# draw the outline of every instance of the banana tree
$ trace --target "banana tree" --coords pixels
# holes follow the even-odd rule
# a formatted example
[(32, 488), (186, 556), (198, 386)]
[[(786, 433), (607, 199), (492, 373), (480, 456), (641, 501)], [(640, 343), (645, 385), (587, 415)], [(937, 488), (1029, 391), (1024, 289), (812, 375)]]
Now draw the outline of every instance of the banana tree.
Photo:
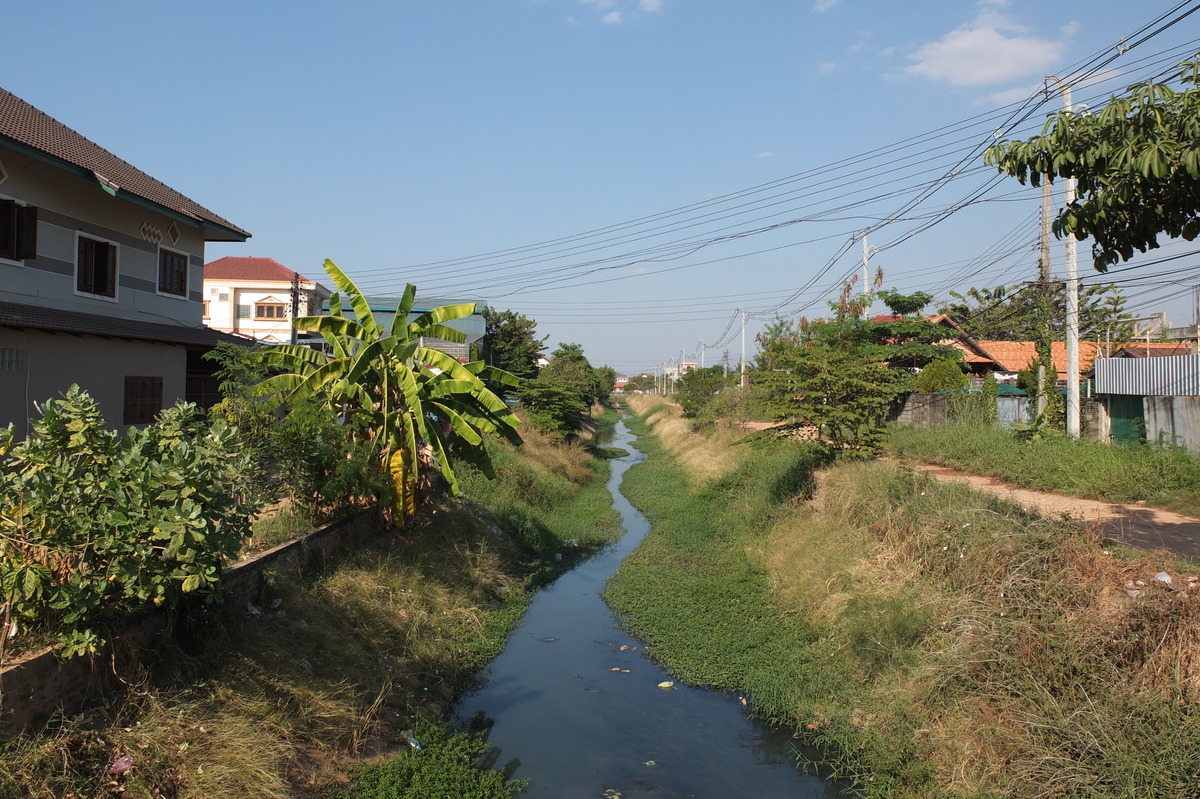
[[(326, 352), (304, 346), (282, 345), (271, 349), (269, 361), (280, 372), (260, 383), (258, 391), (281, 404), (310, 399), (361, 425), (365, 435), (375, 444), (382, 468), (391, 473), (396, 492), (395, 510), (403, 517), (415, 512), (415, 488), (433, 460), (453, 493), (460, 492), (452, 463), (455, 457), (474, 463), (489, 477), (494, 475), (482, 434), (495, 433), (518, 445), (517, 417), (482, 381), (486, 379), (510, 386), (519, 382), (511, 374), (479, 362), (464, 364), (439, 351), (422, 345), (422, 338), (434, 337), (462, 344), (466, 335), (445, 323), (472, 315), (475, 304), (448, 305), (430, 310), (409, 321), (416, 291), (414, 285), (407, 285), (390, 323), (380, 324), (362, 291), (328, 258), (323, 265), (339, 292), (331, 298), (329, 315), (294, 318), (295, 329), (319, 333), (326, 343)], [(343, 312), (341, 293), (347, 297), (353, 317)]]

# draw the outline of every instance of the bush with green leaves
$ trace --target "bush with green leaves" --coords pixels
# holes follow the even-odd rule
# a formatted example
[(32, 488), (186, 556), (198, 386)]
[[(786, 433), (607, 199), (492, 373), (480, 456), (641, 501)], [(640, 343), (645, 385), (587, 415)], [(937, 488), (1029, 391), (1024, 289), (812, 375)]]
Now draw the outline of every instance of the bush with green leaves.
[(103, 643), (95, 628), (103, 620), (124, 615), (147, 604), (172, 605), (184, 594), (213, 591), (219, 584), (221, 565), (239, 551), (259, 504), (241, 488), (252, 465), (234, 429), (219, 419), (210, 425), (196, 405), (182, 403), (161, 412), (154, 424), (120, 435), (107, 426), (91, 396), (74, 386), (61, 398), (37, 407), (42, 414), (25, 440), (17, 442), (13, 425), (0, 430), (0, 585), (4, 602), (5, 641), (30, 628), (55, 633), (64, 643), (66, 657), (93, 652)]
[(922, 369), (915, 379), (915, 391), (923, 393), (929, 393), (949, 391), (968, 388), (969, 382), (960, 365), (960, 361), (945, 359), (939, 359), (930, 363)]

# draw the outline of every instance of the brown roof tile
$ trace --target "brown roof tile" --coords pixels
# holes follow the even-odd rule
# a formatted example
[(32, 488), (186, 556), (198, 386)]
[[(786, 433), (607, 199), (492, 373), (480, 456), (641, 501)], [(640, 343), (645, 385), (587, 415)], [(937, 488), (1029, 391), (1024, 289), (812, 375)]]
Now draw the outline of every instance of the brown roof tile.
[(204, 278), (209, 279), (274, 281), (289, 282), (298, 273), (270, 258), (226, 256), (206, 264), (204, 268)]
[(116, 156), (8, 91), (0, 88), (0, 140), (8, 139), (75, 167), (91, 172), (116, 184), (118, 193), (135, 195), (205, 225), (211, 233), (207, 239), (218, 241), (244, 241), (250, 234)]

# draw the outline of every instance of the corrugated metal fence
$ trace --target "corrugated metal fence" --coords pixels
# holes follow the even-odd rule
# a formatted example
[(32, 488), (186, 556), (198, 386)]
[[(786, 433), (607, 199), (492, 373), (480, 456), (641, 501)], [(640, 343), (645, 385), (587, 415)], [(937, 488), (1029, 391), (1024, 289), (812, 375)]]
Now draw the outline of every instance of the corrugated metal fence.
[(1146, 396), (1200, 396), (1200, 354), (1154, 358), (1100, 358), (1095, 360), (1095, 392), (1102, 395), (1107, 394)]

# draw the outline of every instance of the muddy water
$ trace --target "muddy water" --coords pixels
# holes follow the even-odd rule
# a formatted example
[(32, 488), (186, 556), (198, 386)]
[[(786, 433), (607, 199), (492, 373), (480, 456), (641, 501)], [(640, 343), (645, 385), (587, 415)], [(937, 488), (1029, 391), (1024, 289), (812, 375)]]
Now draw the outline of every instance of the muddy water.
[(489, 764), (530, 781), (525, 796), (565, 799), (674, 797), (718, 798), (832, 797), (838, 794), (821, 779), (797, 770), (789, 737), (747, 717), (739, 698), (683, 686), (664, 691), (657, 685), (672, 678), (643, 655), (641, 643), (624, 632), (600, 595), (607, 578), (648, 533), (648, 523), (617, 490), (626, 469), (645, 457), (630, 447), (633, 437), (622, 422), (611, 444), (634, 453), (614, 461), (609, 485), (627, 532), (618, 542), (568, 573), (537, 597), (503, 652), (489, 666), (484, 687), (464, 699), (455, 711), (459, 723), (488, 727), (492, 750)]

